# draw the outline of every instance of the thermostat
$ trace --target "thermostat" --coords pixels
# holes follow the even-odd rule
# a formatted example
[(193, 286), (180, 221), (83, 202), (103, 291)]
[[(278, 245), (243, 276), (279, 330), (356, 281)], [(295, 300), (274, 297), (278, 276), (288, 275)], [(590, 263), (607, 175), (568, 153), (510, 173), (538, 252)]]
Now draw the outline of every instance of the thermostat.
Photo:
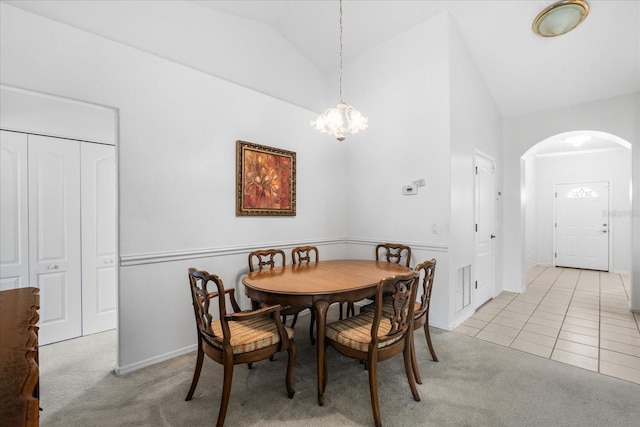
[(417, 186), (413, 185), (407, 185), (402, 187), (403, 193), (405, 195), (413, 195), (418, 194), (418, 190)]

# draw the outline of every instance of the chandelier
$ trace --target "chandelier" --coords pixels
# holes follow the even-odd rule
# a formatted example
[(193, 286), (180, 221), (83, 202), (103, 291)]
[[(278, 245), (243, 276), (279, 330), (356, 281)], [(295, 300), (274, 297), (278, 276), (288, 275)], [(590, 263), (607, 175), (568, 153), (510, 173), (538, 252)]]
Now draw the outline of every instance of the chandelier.
[(320, 114), (316, 120), (309, 122), (311, 126), (319, 131), (336, 137), (338, 141), (345, 141), (345, 134), (351, 133), (354, 134), (368, 127), (368, 119), (352, 106), (345, 103), (343, 99), (343, 37), (342, 0), (340, 0), (340, 70), (339, 80), (340, 102), (333, 108), (328, 108), (324, 113)]

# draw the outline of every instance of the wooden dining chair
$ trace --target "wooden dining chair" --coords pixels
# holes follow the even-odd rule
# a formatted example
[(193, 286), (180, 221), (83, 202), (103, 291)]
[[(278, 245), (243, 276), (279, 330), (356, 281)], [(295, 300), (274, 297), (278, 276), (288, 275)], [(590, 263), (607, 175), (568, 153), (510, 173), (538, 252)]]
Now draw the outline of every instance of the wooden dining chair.
[(292, 249), (291, 255), (293, 264), (300, 264), (304, 262), (308, 263), (312, 261), (315, 262), (319, 261), (319, 252), (316, 246), (300, 246)]
[[(319, 262), (319, 252), (316, 246), (300, 246), (292, 249), (291, 255), (293, 265), (298, 264), (315, 262)], [(308, 308), (311, 312), (311, 316), (309, 330), (310, 342), (314, 345), (316, 341), (314, 337), (315, 315), (315, 310), (309, 306), (301, 306), (297, 307), (292, 307), (289, 309), (283, 311), (284, 316), (284, 321), (286, 324), (286, 315), (290, 314), (294, 315), (291, 326), (293, 329), (297, 321), (298, 315), (303, 310)]]
[[(434, 350), (430, 334), (429, 323), (429, 313), (430, 303), (436, 264), (437, 264), (436, 258), (422, 262), (413, 269), (419, 276), (419, 282), (422, 289), (422, 294), (416, 300), (414, 311), (414, 323), (413, 329), (414, 331), (420, 328), (424, 329), (427, 342), (433, 361), (438, 362), (438, 359)], [(414, 342), (412, 339), (412, 364), (416, 381), (419, 384), (423, 384), (419, 372)], [(389, 314), (392, 312), (392, 300), (384, 295), (383, 311)], [(362, 307), (360, 312), (372, 312), (375, 308), (375, 302)]]
[[(421, 401), (416, 386), (411, 357), (413, 330), (412, 326), (418, 283), (418, 273), (414, 272), (384, 279), (379, 282), (376, 289), (375, 310), (362, 313), (355, 316), (327, 324), (325, 345), (333, 347), (342, 355), (360, 360), (366, 364), (368, 371), (371, 402), (376, 426), (381, 426), (381, 419), (378, 395), (377, 372), (377, 363), (391, 358), (402, 352), (404, 361), (405, 371), (414, 400)], [(383, 310), (384, 295), (391, 300), (391, 313)], [(327, 359), (325, 356), (324, 365), (325, 376), (322, 380), (326, 387), (328, 380)]]
[(267, 249), (265, 250), (258, 250), (251, 252), (248, 256), (248, 261), (249, 271), (253, 272), (257, 270), (261, 270), (266, 267), (273, 268), (277, 266), (284, 266), (286, 263), (286, 256), (283, 250), (275, 249)]
[[(276, 249), (267, 249), (263, 250), (257, 250), (248, 254), (248, 263), (249, 271), (253, 273), (256, 269), (259, 271), (265, 268), (273, 268), (279, 266), (284, 266), (286, 263), (286, 256), (283, 250)], [(261, 303), (260, 301), (252, 301), (252, 306), (255, 308), (259, 307)], [(282, 319), (286, 324), (286, 316), (282, 315)], [(274, 354), (269, 358), (272, 362), (274, 359)], [(253, 365), (249, 362), (249, 369)]]
[[(292, 376), (297, 350), (292, 329), (281, 323), (279, 305), (264, 307), (254, 311), (245, 311), (241, 312), (234, 295), (235, 289), (225, 289), (222, 281), (218, 276), (191, 267), (188, 272), (191, 293), (195, 316), (198, 341), (196, 365), (191, 385), (185, 400), (191, 400), (199, 379), (205, 354), (213, 360), (223, 365), (223, 380), (221, 400), (217, 422), (217, 426), (223, 426), (227, 410), (230, 395), (234, 365), (255, 362), (270, 358), (273, 354), (285, 350), (289, 353), (285, 381), (288, 397), (292, 398), (295, 392), (292, 386)], [(211, 310), (217, 308), (220, 317), (214, 320)], [(227, 297), (233, 311), (227, 312)], [(208, 286), (213, 283), (215, 289), (209, 290)]]
[(376, 246), (375, 256), (377, 261), (382, 259), (382, 256), (388, 262), (394, 262), (400, 264), (404, 258), (404, 264), (406, 267), (410, 267), (411, 255), (411, 247), (401, 244), (385, 243)]
[[(430, 259), (418, 264), (414, 269), (420, 276), (420, 281), (422, 292), (420, 298), (416, 300), (416, 305), (414, 311), (414, 331), (422, 327), (424, 330), (426, 339), (433, 361), (438, 362), (432, 343), (429, 326), (429, 310), (435, 272), (437, 262), (436, 259)], [(422, 384), (416, 357), (415, 344), (412, 339), (412, 364), (416, 381), (417, 383)]]
[[(410, 267), (411, 253), (411, 248), (408, 246), (400, 244), (388, 243), (385, 243), (376, 245), (375, 253), (376, 261), (385, 260), (388, 262), (393, 262), (401, 265), (404, 258), (404, 264), (406, 267)], [(360, 311), (365, 311), (374, 307), (375, 303), (371, 303), (365, 306), (361, 306)], [(355, 311), (354, 307), (352, 311)], [(370, 299), (376, 298), (374, 297)]]

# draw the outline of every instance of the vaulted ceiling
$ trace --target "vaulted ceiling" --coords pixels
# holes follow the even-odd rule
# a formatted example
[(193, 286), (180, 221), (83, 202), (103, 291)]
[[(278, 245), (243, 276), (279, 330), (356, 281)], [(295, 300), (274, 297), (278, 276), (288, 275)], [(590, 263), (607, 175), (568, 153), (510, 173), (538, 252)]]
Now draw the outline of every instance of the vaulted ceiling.
[[(532, 21), (543, 8), (554, 2), (547, 0), (343, 0), (345, 61), (441, 13), (448, 13), (460, 32), (503, 117), (511, 117), (625, 94), (640, 90), (640, 0), (588, 0), (590, 12), (584, 23), (570, 33), (554, 38), (545, 38), (535, 35), (531, 29)], [(273, 28), (324, 74), (336, 73), (339, 59), (339, 0), (187, 0), (198, 6), (256, 21)], [(105, 4), (104, 0), (49, 1), (1, 0), (8, 3), (89, 31), (100, 21), (100, 28), (118, 29), (125, 7), (98, 8), (98, 3)], [(138, 11), (169, 0), (128, 0), (122, 3), (114, 2), (110, 5), (139, 4)], [(180, 16), (166, 16), (179, 22)]]
[[(620, 95), (640, 90), (640, 1), (589, 0), (590, 12), (584, 23), (570, 33), (554, 38), (545, 38), (535, 35), (530, 28), (538, 12), (555, 1), (533, 0), (455, 0), (451, 1), (417, 0), (410, 1), (396, 0), (343, 0), (344, 54), (346, 60), (440, 13), (449, 12), (459, 29), (502, 114), (508, 117)], [(269, 24), (300, 50), (319, 68), (326, 72), (337, 66), (339, 43), (339, 0), (256, 1), (252, 0), (193, 0), (199, 5)]]

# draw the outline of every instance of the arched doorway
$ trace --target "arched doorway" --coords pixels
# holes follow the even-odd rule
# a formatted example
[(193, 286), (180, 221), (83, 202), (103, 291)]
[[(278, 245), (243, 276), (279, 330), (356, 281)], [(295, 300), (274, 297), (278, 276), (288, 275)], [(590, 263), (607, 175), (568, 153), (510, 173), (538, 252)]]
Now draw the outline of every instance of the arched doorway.
[(607, 183), (609, 201), (606, 209), (601, 209), (602, 223), (608, 237), (607, 258), (606, 268), (595, 268), (627, 274), (632, 271), (631, 250), (632, 205), (631, 194), (632, 166), (631, 144), (612, 134), (590, 130), (579, 130), (554, 135), (538, 143), (521, 157), (523, 183), (521, 196), (524, 231), (523, 251), (524, 257), (523, 268), (525, 272), (537, 265), (556, 265), (558, 243), (556, 239), (556, 195), (558, 186), (565, 184), (570, 187), (573, 183), (577, 189), (584, 183)]

